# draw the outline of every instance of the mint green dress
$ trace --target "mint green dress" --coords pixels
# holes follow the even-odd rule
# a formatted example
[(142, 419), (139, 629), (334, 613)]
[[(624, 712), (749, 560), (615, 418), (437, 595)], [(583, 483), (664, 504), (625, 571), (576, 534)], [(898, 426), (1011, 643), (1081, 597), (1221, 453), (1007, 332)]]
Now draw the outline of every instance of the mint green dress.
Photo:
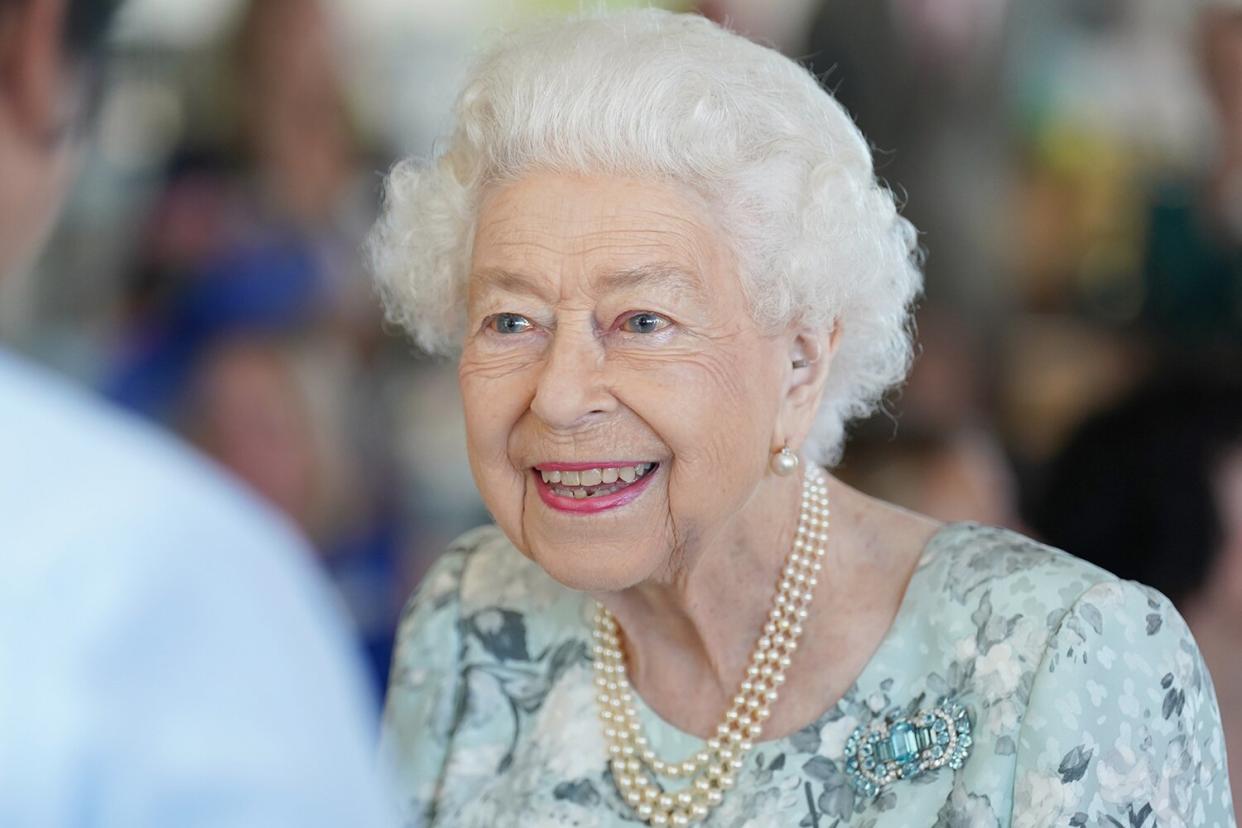
[[(704, 825), (890, 828), (924, 826), (1048, 826), (1154, 828), (1235, 826), (1219, 712), (1210, 678), (1185, 622), (1162, 594), (1012, 532), (969, 522), (943, 526), (927, 544), (889, 632), (850, 690), (811, 724), (786, 738), (756, 744), (732, 789)], [(403, 615), (386, 706), (382, 745), (408, 826), (640, 826), (612, 783), (596, 707), (590, 644), (593, 601), (558, 584), (513, 548), (499, 530), (488, 525), (459, 538), (430, 572)], [(947, 698), (966, 708), (974, 728), (966, 762), (895, 781), (869, 797), (849, 783), (845, 744), (857, 727)], [(689, 755), (702, 744), (640, 704), (640, 715), (657, 754)]]

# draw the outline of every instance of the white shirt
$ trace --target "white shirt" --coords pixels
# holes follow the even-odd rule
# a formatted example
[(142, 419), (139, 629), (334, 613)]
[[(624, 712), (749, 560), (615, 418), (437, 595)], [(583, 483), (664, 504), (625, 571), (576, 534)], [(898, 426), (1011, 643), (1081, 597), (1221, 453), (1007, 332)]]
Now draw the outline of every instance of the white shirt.
[(368, 826), (389, 824), (374, 767), (367, 696), (336, 605), (292, 530), (174, 442), (0, 352), (0, 824), (8, 828), (78, 826), (299, 826)]

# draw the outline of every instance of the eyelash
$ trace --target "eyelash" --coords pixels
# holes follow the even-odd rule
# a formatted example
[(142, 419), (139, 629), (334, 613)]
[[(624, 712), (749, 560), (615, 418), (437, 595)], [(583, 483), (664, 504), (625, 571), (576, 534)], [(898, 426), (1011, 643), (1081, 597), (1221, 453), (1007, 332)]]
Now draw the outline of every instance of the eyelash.
[[(484, 321), (484, 328), (500, 335), (506, 336), (524, 332), (534, 327), (533, 323), (526, 317), (520, 314), (506, 312), (490, 315)], [(507, 332), (496, 329), (496, 323), (504, 319), (511, 319), (520, 320), (525, 323), (526, 327), (521, 331), (511, 331)]]
[[(622, 332), (641, 336), (658, 333), (673, 323), (665, 316), (651, 311), (637, 311), (621, 319), (618, 326)], [(503, 336), (508, 336), (526, 332), (534, 327), (534, 323), (528, 318), (520, 314), (509, 312), (501, 312), (486, 317), (483, 323), (484, 329)], [(656, 320), (657, 327), (650, 331), (631, 330), (626, 327), (630, 322), (641, 318), (648, 318)], [(525, 326), (520, 330), (503, 331), (497, 328), (497, 323), (512, 320), (520, 321)]]
[[(669, 319), (661, 314), (649, 311), (638, 311), (628, 316), (621, 320), (620, 326), (626, 333), (630, 333), (644, 335), (657, 333), (668, 327), (672, 323)], [(628, 330), (625, 326), (632, 321), (642, 317), (649, 317), (654, 319), (661, 323), (659, 327), (649, 331), (642, 331)]]

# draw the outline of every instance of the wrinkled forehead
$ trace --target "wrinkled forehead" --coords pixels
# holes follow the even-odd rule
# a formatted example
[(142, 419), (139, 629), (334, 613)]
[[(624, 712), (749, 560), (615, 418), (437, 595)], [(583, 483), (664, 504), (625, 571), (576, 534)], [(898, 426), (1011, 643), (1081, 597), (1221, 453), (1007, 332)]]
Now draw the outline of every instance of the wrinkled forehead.
[(495, 289), (513, 289), (521, 279), (545, 280), (562, 291), (571, 283), (594, 293), (661, 285), (682, 293), (708, 293), (731, 256), (704, 203), (695, 193), (675, 185), (630, 179), (542, 174), (529, 176), (487, 192), (480, 204), (471, 267), (470, 294)]

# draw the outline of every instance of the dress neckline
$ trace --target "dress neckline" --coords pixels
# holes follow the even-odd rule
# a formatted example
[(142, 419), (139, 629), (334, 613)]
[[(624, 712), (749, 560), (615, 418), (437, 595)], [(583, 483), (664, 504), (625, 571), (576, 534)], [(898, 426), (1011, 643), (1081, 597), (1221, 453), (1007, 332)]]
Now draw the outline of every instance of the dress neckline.
[[(821, 729), (827, 723), (845, 715), (844, 703), (846, 699), (856, 698), (860, 688), (866, 685), (882, 655), (914, 620), (914, 597), (917, 593), (916, 586), (920, 586), (945, 539), (956, 530), (973, 525), (971, 521), (943, 522), (926, 540), (898, 606), (892, 622), (858, 674), (844, 693), (813, 719), (801, 728), (781, 737), (754, 742), (755, 750), (782, 744), (795, 734), (807, 728)], [(634, 691), (634, 702), (656, 752), (677, 755), (692, 753), (700, 748), (704, 740), (671, 724), (646, 703), (639, 692)]]

